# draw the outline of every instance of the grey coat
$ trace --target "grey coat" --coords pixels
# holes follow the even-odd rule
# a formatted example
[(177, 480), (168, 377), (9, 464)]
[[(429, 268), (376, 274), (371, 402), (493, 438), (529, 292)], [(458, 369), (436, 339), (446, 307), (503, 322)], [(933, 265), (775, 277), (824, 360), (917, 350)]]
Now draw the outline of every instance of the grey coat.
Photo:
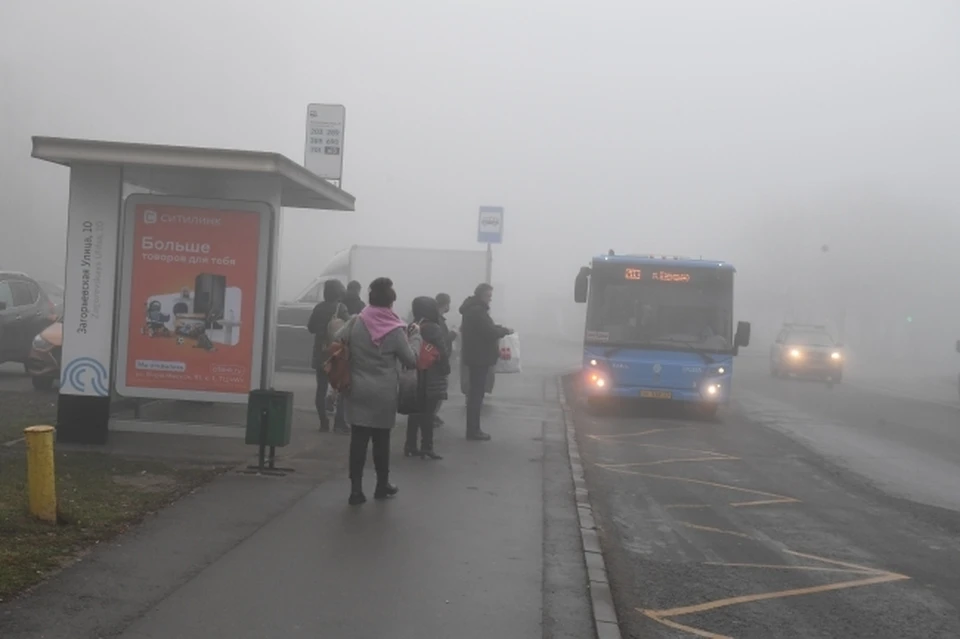
[(416, 359), (403, 327), (397, 328), (385, 336), (379, 347), (374, 344), (366, 327), (360, 317), (354, 317), (336, 334), (336, 340), (346, 340), (349, 346), (351, 383), (349, 392), (345, 397), (345, 419), (349, 425), (389, 429), (394, 426), (397, 416), (399, 373), (399, 364), (409, 368), (416, 367)]

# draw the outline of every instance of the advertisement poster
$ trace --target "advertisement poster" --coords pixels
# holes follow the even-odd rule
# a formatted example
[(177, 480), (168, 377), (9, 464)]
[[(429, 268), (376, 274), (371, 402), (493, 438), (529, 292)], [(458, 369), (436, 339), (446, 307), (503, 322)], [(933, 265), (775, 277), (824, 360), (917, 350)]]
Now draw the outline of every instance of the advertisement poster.
[(245, 398), (248, 391), (258, 386), (262, 345), (262, 290), (265, 274), (261, 272), (265, 242), (264, 217), (260, 211), (225, 208), (205, 208), (167, 203), (155, 198), (128, 207), (123, 334), (121, 392), (129, 396), (185, 398), (200, 394), (227, 394)]

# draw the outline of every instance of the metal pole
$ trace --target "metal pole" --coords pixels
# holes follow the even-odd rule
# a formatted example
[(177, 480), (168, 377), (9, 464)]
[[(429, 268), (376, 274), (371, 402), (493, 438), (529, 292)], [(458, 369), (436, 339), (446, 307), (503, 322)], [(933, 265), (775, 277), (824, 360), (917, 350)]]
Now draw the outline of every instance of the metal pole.
[(487, 249), (486, 272), (486, 284), (492, 284), (492, 261), (493, 263), (492, 244), (487, 242)]

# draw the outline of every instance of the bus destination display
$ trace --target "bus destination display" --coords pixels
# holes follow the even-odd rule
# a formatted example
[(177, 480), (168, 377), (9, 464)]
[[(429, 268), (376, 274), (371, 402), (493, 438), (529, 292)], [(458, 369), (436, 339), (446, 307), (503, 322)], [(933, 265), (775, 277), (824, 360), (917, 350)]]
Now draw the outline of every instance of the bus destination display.
[(636, 281), (647, 280), (654, 281), (683, 283), (691, 281), (691, 274), (686, 272), (655, 270), (647, 271), (645, 278), (643, 269), (635, 268), (626, 268), (624, 274), (626, 280)]

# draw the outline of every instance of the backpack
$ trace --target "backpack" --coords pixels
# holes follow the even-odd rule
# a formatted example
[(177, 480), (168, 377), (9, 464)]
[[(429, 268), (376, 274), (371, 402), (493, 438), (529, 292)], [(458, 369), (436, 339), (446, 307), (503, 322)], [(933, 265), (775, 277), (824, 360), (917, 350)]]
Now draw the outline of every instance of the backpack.
[[(332, 388), (339, 393), (348, 394), (351, 384), (350, 363), (349, 330), (345, 339), (334, 340), (327, 349), (327, 358), (323, 364), (323, 369)], [(351, 319), (348, 323), (352, 328), (355, 320)]]
[(331, 344), (335, 341), (335, 337), (338, 331), (343, 327), (346, 322), (338, 317), (340, 313), (341, 309), (346, 307), (342, 303), (338, 303), (337, 307), (336, 307), (332, 316), (327, 325), (327, 342)]

